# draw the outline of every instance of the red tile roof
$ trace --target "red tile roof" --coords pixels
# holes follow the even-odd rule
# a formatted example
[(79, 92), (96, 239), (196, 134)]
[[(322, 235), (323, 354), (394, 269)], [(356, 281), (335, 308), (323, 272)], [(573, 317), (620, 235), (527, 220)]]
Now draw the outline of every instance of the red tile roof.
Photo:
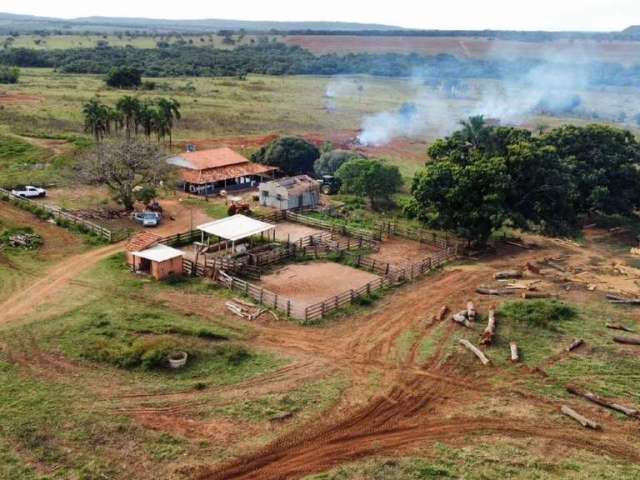
[(172, 158), (178, 162), (171, 162), (181, 167), (196, 170), (204, 170), (214, 168), (218, 168), (242, 164), (249, 163), (248, 159), (228, 147), (223, 147), (214, 149), (191, 152), (184, 152)]
[(163, 239), (154, 233), (148, 231), (144, 231), (135, 235), (128, 240), (125, 246), (127, 252), (134, 252), (143, 250), (157, 243)]
[(272, 173), (278, 168), (247, 162), (249, 163), (205, 170), (197, 170), (181, 169), (180, 174), (185, 182), (193, 184), (203, 184), (226, 180), (234, 179), (239, 177), (262, 174), (267, 175)]

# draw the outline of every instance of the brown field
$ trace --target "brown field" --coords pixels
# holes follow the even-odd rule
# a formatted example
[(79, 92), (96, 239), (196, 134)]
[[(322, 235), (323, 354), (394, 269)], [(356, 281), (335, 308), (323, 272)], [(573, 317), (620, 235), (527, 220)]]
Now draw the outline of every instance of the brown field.
[(263, 276), (260, 282), (261, 286), (277, 294), (290, 299), (300, 306), (312, 305), (351, 289), (357, 289), (378, 278), (376, 275), (367, 272), (331, 262), (314, 262), (307, 264), (298, 264), (288, 265), (272, 274)]
[(290, 222), (279, 222), (276, 227), (275, 235), (277, 240), (295, 242), (304, 237), (317, 234), (324, 233), (324, 231), (302, 224)]
[(473, 58), (508, 58), (565, 55), (578, 61), (582, 58), (593, 58), (602, 60), (619, 62), (628, 65), (640, 62), (640, 47), (637, 42), (621, 41), (600, 42), (591, 40), (577, 41), (527, 42), (468, 37), (434, 37), (338, 36), (292, 35), (283, 40), (290, 45), (297, 45), (319, 54), (330, 53), (382, 53), (386, 52), (405, 53), (413, 52), (425, 55), (449, 54), (460, 57)]

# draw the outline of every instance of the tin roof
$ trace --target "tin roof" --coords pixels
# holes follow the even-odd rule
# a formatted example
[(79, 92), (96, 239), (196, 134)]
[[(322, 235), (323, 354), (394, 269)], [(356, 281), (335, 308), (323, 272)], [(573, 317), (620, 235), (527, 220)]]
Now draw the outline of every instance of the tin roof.
[(276, 225), (254, 219), (241, 214), (237, 214), (232, 216), (197, 226), (197, 229), (226, 240), (234, 241), (249, 237), (274, 229)]
[(166, 261), (178, 257), (183, 256), (184, 252), (162, 244), (158, 244), (148, 249), (141, 251), (131, 253), (137, 257), (147, 259), (151, 261), (160, 262)]

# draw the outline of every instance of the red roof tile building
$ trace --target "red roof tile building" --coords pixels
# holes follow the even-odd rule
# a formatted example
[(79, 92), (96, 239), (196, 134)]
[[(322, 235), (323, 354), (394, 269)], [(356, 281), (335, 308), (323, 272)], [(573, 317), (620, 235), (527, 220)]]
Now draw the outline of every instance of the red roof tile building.
[(278, 168), (253, 163), (243, 156), (228, 147), (182, 153), (166, 160), (170, 164), (178, 167), (184, 190), (196, 194), (213, 194), (223, 190), (234, 190), (252, 188), (262, 181), (272, 179)]

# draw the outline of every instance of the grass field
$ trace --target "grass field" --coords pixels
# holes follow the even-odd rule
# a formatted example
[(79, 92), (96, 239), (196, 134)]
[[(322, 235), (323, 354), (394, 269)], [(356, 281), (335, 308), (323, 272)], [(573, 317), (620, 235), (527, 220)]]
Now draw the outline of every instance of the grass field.
[[(105, 42), (110, 46), (115, 47), (156, 48), (159, 41), (171, 44), (179, 42), (188, 45), (228, 49), (241, 45), (250, 45), (256, 41), (256, 37), (252, 35), (246, 35), (241, 38), (237, 35), (232, 35), (233, 43), (224, 43), (224, 37), (214, 34), (193, 35), (187, 34), (182, 35), (132, 36), (124, 34), (117, 35), (111, 34), (67, 35), (50, 35), (44, 36), (33, 34), (22, 34), (16, 37), (12, 37), (8, 35), (0, 36), (0, 44), (4, 44), (8, 38), (13, 38), (11, 42), (12, 47), (17, 48), (48, 49), (93, 48)], [(274, 37), (264, 36), (269, 39)]]

